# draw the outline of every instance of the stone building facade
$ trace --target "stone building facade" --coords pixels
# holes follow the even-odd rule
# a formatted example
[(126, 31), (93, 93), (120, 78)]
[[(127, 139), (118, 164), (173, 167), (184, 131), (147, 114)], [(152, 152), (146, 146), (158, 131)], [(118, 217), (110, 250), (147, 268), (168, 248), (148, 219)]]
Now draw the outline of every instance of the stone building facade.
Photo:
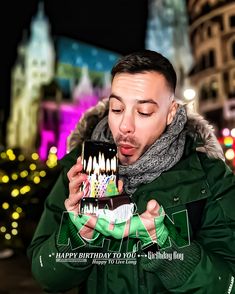
[(195, 64), (189, 75), (191, 82), (197, 93), (197, 110), (213, 123), (219, 130), (224, 127), (232, 128), (235, 124), (235, 33), (235, 1), (231, 0), (187, 0), (187, 7), (189, 18), (189, 32)]

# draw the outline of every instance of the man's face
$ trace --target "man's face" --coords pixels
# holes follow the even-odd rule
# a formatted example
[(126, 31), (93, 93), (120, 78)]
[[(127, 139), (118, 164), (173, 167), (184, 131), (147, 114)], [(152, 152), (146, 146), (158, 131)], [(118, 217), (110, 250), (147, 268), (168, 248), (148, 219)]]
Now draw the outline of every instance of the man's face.
[(147, 72), (143, 73), (131, 74), (125, 73), (117, 74), (114, 78), (112, 83), (109, 107), (109, 113), (108, 118), (109, 126), (118, 149), (118, 156), (121, 164), (128, 165), (137, 161), (140, 157), (160, 136), (164, 131), (167, 125), (171, 123), (175, 114), (177, 107), (176, 102), (172, 100), (173, 93), (168, 87), (164, 76), (156, 72)]

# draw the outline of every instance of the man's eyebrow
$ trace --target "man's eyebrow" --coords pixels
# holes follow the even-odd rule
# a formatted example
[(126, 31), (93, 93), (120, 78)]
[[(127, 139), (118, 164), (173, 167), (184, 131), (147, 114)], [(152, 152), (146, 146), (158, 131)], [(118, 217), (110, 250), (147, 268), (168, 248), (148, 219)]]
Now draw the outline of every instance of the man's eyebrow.
[(112, 93), (111, 93), (109, 97), (109, 101), (111, 98), (114, 98), (122, 102), (123, 100), (121, 97)]
[(137, 100), (138, 105), (139, 104), (143, 104), (148, 103), (153, 104), (157, 106), (159, 106), (157, 102), (152, 99), (144, 99), (142, 100)]
[[(157, 102), (152, 99), (148, 99), (138, 100), (138, 99), (136, 100), (137, 104), (144, 104), (148, 103), (153, 104), (157, 106), (159, 106)], [(109, 97), (109, 101), (111, 98), (114, 98), (120, 101), (121, 102), (123, 102), (123, 100), (120, 96), (113, 94), (112, 93)]]

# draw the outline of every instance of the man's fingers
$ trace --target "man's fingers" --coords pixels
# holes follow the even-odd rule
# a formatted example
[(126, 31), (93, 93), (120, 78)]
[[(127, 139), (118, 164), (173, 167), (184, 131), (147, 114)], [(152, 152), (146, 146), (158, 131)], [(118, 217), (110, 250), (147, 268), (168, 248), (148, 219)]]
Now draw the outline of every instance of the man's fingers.
[(97, 219), (99, 218), (95, 217), (97, 216), (91, 215), (85, 214), (87, 215), (80, 215), (80, 219), (83, 224), (87, 227), (93, 229), (96, 227)]
[(92, 229), (86, 226), (84, 226), (80, 229), (79, 234), (83, 237), (84, 237), (88, 239), (92, 239), (94, 234), (94, 229)]
[(67, 176), (70, 182), (76, 175), (77, 177), (77, 174), (81, 173), (83, 169), (83, 165), (82, 165), (80, 160), (78, 161), (77, 162), (69, 171), (68, 170)]
[(83, 166), (81, 161), (81, 157), (80, 156), (77, 160), (76, 164), (71, 168), (67, 174), (67, 176), (69, 180), (69, 195), (68, 199), (65, 200), (64, 204), (68, 212), (69, 211), (74, 211), (77, 215), (79, 211), (80, 201), (84, 194), (83, 191), (79, 191), (80, 188), (83, 182), (87, 179), (87, 175), (81, 173), (83, 169)]
[(155, 217), (159, 216), (159, 212), (160, 206), (156, 200), (152, 199), (153, 200), (148, 201), (147, 205), (147, 209), (146, 211), (153, 217)]
[(74, 194), (70, 194), (69, 199), (68, 197), (65, 201), (65, 206), (67, 210), (68, 211), (72, 211), (74, 208), (78, 206), (79, 202), (83, 196), (83, 192), (82, 191)]
[(80, 174), (80, 175), (73, 178), (71, 180), (69, 184), (69, 188), (70, 194), (74, 194), (77, 193), (81, 185), (87, 178), (88, 177), (84, 174)]
[(118, 190), (120, 194), (123, 192), (123, 181), (122, 180), (118, 180)]
[(77, 159), (77, 163), (81, 163), (82, 161), (81, 157), (80, 155)]

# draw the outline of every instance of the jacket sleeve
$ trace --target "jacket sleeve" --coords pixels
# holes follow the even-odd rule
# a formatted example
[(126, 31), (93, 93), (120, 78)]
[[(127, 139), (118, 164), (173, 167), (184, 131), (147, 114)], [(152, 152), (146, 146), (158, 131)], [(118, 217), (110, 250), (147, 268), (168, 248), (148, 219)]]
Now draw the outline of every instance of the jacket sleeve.
[(209, 159), (206, 155), (202, 155), (202, 165), (206, 173), (208, 186), (210, 187), (211, 194), (204, 209), (201, 227), (195, 238), (188, 247), (180, 248), (175, 248), (173, 246), (165, 251), (174, 255), (174, 252), (183, 254), (183, 260), (151, 260), (143, 263), (144, 269), (155, 273), (161, 280), (166, 289), (172, 293), (212, 293), (235, 293), (234, 277), (235, 275), (235, 184), (235, 177), (230, 169), (220, 160), (215, 160)]
[[(87, 249), (89, 251), (88, 245), (73, 250), (70, 246), (58, 244), (58, 234), (60, 233), (61, 227), (60, 228), (63, 213), (65, 210), (64, 205), (64, 201), (68, 195), (68, 191), (66, 186), (66, 175), (63, 170), (45, 202), (44, 210), (27, 252), (32, 264), (32, 272), (35, 278), (40, 284), (44, 291), (55, 292), (68, 290), (81, 285), (84, 280), (86, 280), (93, 266), (87, 262), (78, 262), (74, 263), (68, 262), (59, 262), (56, 259), (58, 253), (75, 252), (79, 253), (79, 251), (84, 253)], [(76, 227), (67, 219), (62, 230), (66, 233), (64, 237), (68, 232), (70, 243), (76, 244), (80, 240)]]

